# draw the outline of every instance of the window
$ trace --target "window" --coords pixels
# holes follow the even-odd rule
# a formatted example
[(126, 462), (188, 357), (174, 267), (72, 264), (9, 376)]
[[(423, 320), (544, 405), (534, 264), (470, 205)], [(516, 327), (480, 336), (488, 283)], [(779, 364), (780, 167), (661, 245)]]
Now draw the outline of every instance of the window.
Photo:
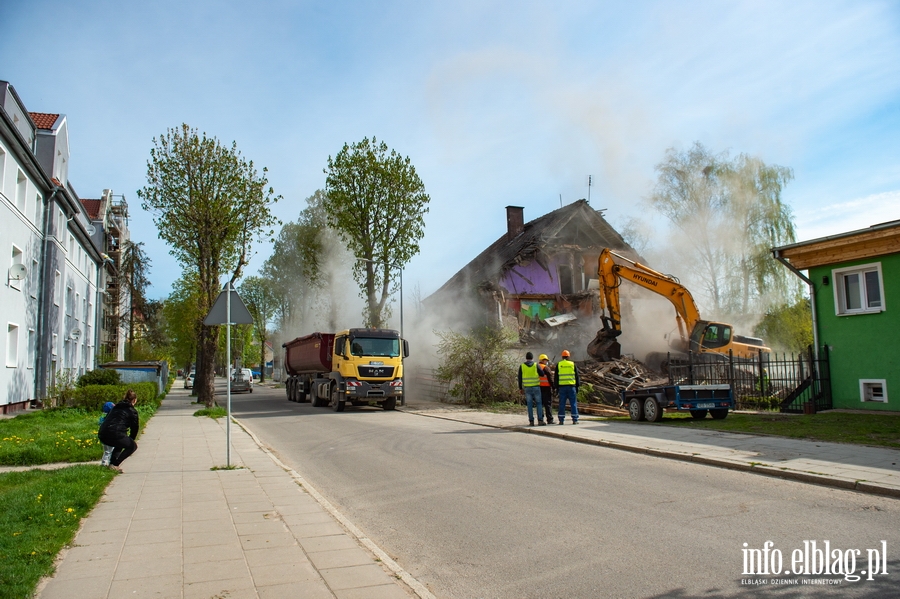
[(17, 367), (18, 363), (18, 326), (8, 322), (7, 352), (6, 350), (6, 367)]
[(27, 348), (28, 354), (26, 358), (27, 367), (30, 369), (33, 369), (35, 365), (35, 340), (36, 338), (34, 329), (28, 329), (28, 343)]
[(832, 270), (835, 298), (836, 314), (844, 315), (880, 312), (884, 310), (883, 288), (881, 268), (880, 262), (846, 269)]
[(22, 171), (18, 171), (16, 193), (16, 207), (25, 215), (27, 196), (26, 197), (27, 188), (27, 179)]
[(41, 230), (42, 226), (42, 219), (43, 199), (40, 194), (36, 194), (35, 199), (34, 217), (33, 222), (37, 229)]
[(861, 402), (879, 402), (888, 403), (886, 387), (886, 380), (870, 379), (860, 379), (860, 392)]
[[(23, 257), (22, 250), (14, 245), (12, 246), (11, 261), (10, 267), (23, 264)], [(9, 286), (14, 289), (21, 290), (23, 279), (14, 280), (11, 277), (9, 281)]]
[(61, 286), (61, 275), (58, 269), (55, 273), (54, 284), (54, 305), (59, 306), (61, 293), (62, 293)]
[(37, 297), (38, 286), (37, 281), (39, 280), (38, 273), (38, 260), (33, 258), (31, 264), (31, 270), (28, 274), (29, 279), (30, 283), (29, 284), (30, 294), (32, 298), (36, 299)]

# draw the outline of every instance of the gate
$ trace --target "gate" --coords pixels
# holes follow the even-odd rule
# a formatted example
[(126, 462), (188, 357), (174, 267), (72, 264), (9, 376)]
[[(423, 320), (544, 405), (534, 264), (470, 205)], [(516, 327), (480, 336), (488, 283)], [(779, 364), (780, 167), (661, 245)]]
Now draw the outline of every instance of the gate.
[(691, 351), (686, 358), (668, 356), (668, 369), (670, 384), (731, 384), (738, 409), (765, 410), (789, 413), (814, 413), (818, 411), (832, 409), (828, 348), (824, 346), (818, 357), (814, 356), (810, 347), (807, 352), (798, 355), (774, 354), (760, 352), (752, 358), (736, 358), (730, 351), (728, 355), (711, 353), (697, 354)]

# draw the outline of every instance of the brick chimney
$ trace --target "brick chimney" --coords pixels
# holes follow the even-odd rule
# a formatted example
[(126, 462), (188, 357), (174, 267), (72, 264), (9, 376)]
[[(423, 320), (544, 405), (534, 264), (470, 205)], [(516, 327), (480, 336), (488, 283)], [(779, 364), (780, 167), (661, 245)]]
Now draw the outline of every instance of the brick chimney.
[(520, 234), (524, 232), (524, 218), (523, 207), (511, 206), (506, 206), (507, 216), (508, 240), (511, 241)]

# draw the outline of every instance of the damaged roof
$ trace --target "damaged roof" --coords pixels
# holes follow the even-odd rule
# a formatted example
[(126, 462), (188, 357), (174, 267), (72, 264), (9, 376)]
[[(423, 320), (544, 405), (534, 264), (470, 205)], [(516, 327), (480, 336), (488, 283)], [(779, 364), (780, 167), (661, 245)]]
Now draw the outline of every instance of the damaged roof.
[(451, 292), (455, 292), (493, 285), (510, 269), (517, 265), (535, 260), (542, 262), (548, 258), (543, 248), (569, 248), (581, 250), (595, 250), (598, 254), (604, 248), (608, 247), (633, 253), (633, 250), (603, 217), (600, 211), (595, 210), (583, 199), (553, 211), (524, 224), (523, 231), (510, 240), (508, 231), (454, 275), (428, 299)]

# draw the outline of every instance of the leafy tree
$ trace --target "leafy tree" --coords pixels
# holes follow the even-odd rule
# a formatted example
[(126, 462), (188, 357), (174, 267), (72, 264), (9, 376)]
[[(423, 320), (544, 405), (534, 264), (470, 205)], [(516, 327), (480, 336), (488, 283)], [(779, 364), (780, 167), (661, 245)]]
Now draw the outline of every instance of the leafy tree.
[(777, 351), (804, 353), (813, 343), (812, 316), (809, 298), (803, 298), (792, 304), (786, 304), (769, 310), (755, 329), (754, 333), (766, 340), (767, 344)]
[[(184, 124), (154, 139), (147, 171), (147, 185), (138, 191), (144, 209), (152, 213), (161, 238), (170, 245), (170, 251), (195, 278), (200, 290), (198, 312), (205, 317), (222, 288), (220, 278), (233, 270), (231, 282), (237, 279), (248, 261), (253, 241), (261, 239), (265, 230), (277, 223), (269, 207), (279, 199), (268, 185), (265, 169), (259, 174), (253, 164), (242, 157), (234, 142), (230, 148)], [(199, 330), (197, 379), (198, 399), (210, 406), (214, 403), (213, 376), (219, 328), (201, 325)]]
[(678, 240), (688, 246), (685, 255), (679, 254), (679, 260), (700, 282), (709, 307), (716, 317), (736, 316), (754, 312), (761, 313), (770, 305), (794, 301), (800, 289), (784, 268), (779, 268), (769, 254), (771, 247), (795, 242), (792, 212), (781, 196), (783, 188), (793, 176), (791, 169), (776, 165), (766, 165), (760, 159), (742, 154), (732, 160), (727, 153), (714, 154), (697, 141), (691, 148), (683, 152), (669, 149), (663, 162), (657, 165), (658, 180), (649, 202), (676, 226)]
[(135, 330), (135, 318), (145, 321), (147, 316), (146, 309), (147, 305), (146, 290), (149, 284), (148, 274), (151, 261), (142, 248), (144, 242), (136, 243), (129, 240), (123, 244), (119, 277), (121, 283), (119, 289), (121, 295), (127, 296), (128, 308), (128, 350), (126, 359), (134, 360), (133, 350)]
[(424, 216), (428, 211), (429, 197), (409, 158), (401, 155), (373, 137), (351, 145), (345, 144), (335, 157), (328, 160), (324, 208), (330, 225), (339, 232), (357, 261), (353, 264), (353, 275), (367, 304), (365, 316), (367, 326), (382, 327), (385, 305), (392, 290), (391, 285), (399, 271), (419, 250), (419, 242), (424, 235)]
[(296, 222), (284, 224), (274, 244), (272, 253), (263, 266), (262, 274), (268, 281), (277, 304), (276, 314), (281, 330), (297, 325), (315, 305), (326, 311), (327, 328), (333, 330), (337, 328), (338, 309), (342, 302), (342, 296), (337, 288), (335, 270), (328, 262), (344, 261), (348, 250), (334, 241), (338, 237), (328, 225), (323, 206), (325, 193), (318, 189), (307, 201), (307, 207), (302, 210)]
[(476, 329), (467, 335), (452, 331), (438, 332), (437, 354), (442, 358), (435, 374), (437, 380), (451, 384), (449, 393), (467, 403), (517, 402), (519, 398), (517, 391), (517, 363), (506, 350), (512, 344), (517, 341), (516, 335), (503, 327), (490, 326)]
[(253, 329), (260, 348), (259, 362), (260, 366), (260, 381), (265, 381), (265, 344), (269, 336), (268, 324), (274, 316), (277, 308), (277, 300), (267, 281), (258, 277), (248, 277), (241, 285), (239, 292), (254, 320)]
[(197, 341), (202, 321), (206, 314), (200, 314), (200, 290), (199, 286), (190, 273), (185, 272), (173, 285), (173, 290), (163, 305), (165, 333), (168, 339), (172, 358), (174, 362), (188, 371), (196, 358), (197, 352)]

